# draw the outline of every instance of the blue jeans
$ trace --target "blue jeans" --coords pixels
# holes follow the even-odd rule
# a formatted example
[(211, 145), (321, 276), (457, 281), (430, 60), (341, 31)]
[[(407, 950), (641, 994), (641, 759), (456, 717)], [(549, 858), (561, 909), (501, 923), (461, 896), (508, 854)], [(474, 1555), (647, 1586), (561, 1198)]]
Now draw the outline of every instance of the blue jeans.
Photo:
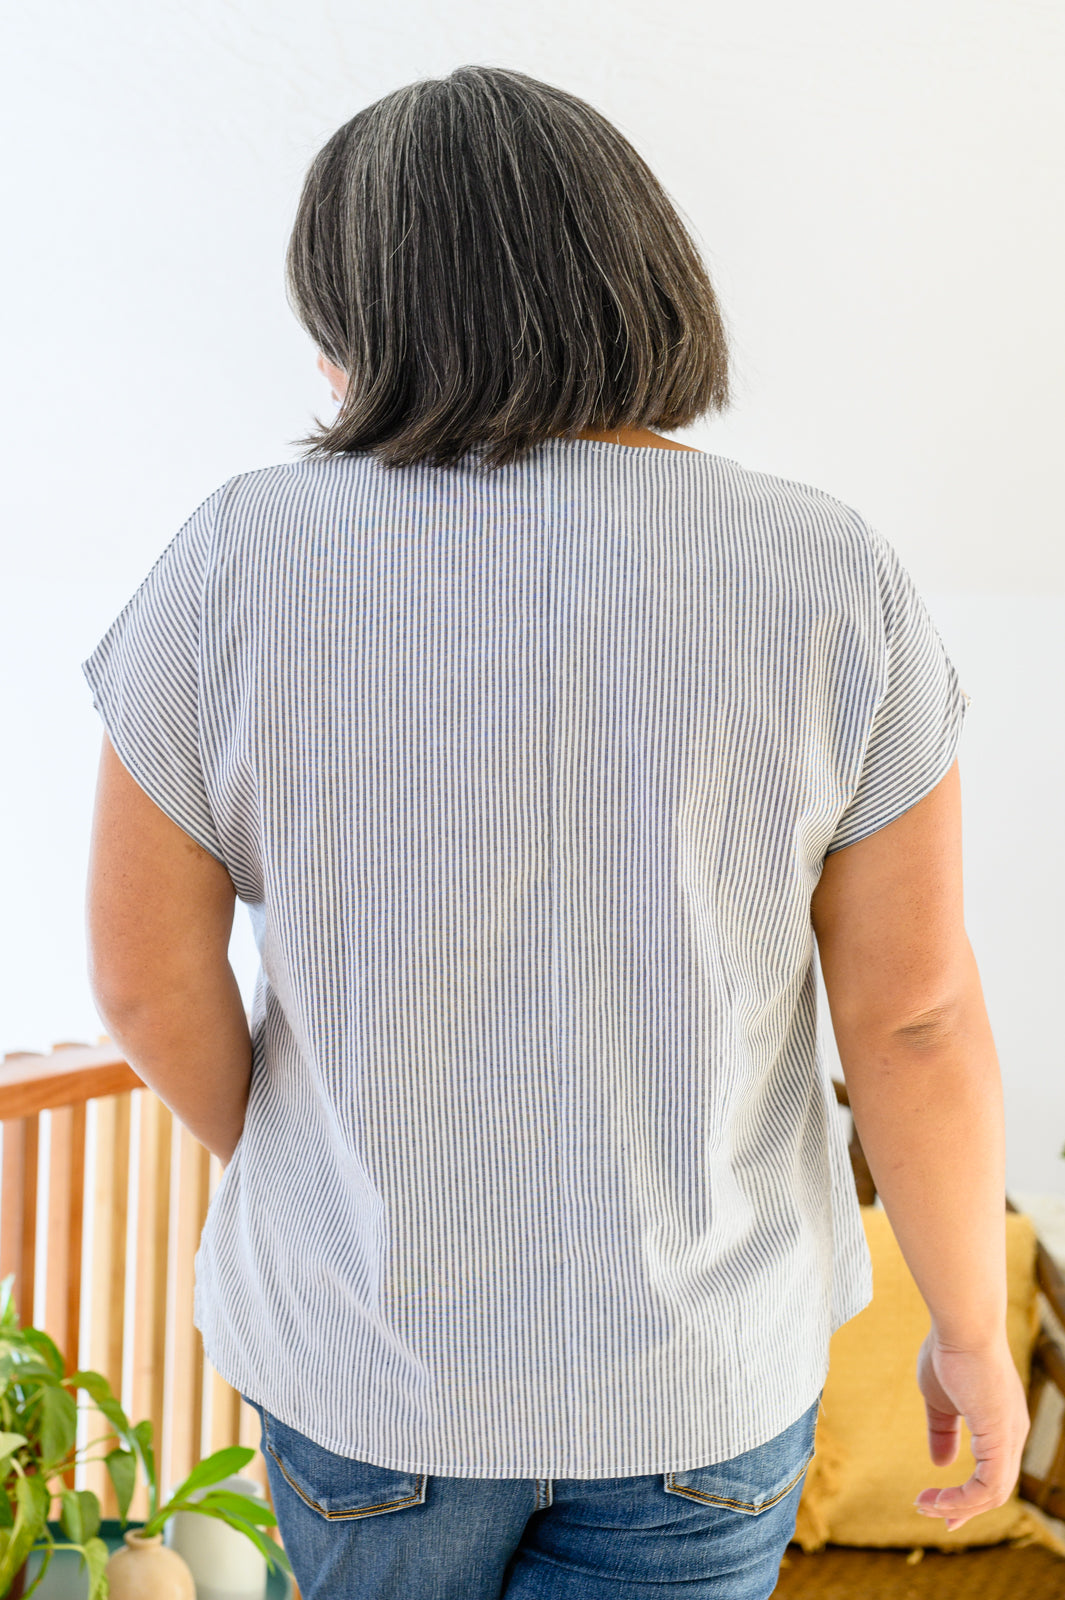
[(634, 1600), (768, 1600), (777, 1582), (781, 1558), (794, 1532), (802, 1484), (813, 1450), (819, 1400), (777, 1437), (728, 1461), (678, 1472), (603, 1479), (539, 1479), (457, 1478), (394, 1470), (336, 1454), (305, 1437), (244, 1396), (257, 1412), (277, 1526), (303, 1600)]

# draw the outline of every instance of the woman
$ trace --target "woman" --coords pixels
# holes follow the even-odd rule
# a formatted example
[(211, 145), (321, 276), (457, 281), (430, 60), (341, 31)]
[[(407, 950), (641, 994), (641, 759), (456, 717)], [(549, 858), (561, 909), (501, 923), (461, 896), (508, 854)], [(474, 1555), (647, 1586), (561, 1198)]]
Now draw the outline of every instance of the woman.
[[(886, 1210), (932, 1319), (917, 1369), (934, 1464), (953, 1461), (964, 1416), (979, 1456), (972, 1479), (922, 1503), (954, 1527), (1009, 1497), (1029, 1422), (1005, 1335), (1003, 1109), (998, 1064), (963, 918), (957, 747), (967, 700), (921, 598), (888, 540), (831, 495), (662, 437), (728, 402), (726, 337), (711, 284), (673, 205), (630, 144), (587, 103), (514, 71), (471, 66), (390, 93), (339, 129), (310, 165), (288, 252), (289, 293), (341, 407), (299, 460), (229, 478), (183, 526), (83, 667), (106, 726), (89, 882), (91, 977), (102, 1018), (137, 1070), (225, 1165), (197, 1253), (195, 1315), (210, 1362), (258, 1410), (279, 1528), (303, 1596), (676, 1596), (758, 1600), (773, 1591), (811, 1453), (831, 1334), (870, 1300), (870, 1266), (849, 1164), (817, 1038), (814, 937), (858, 1130)], [(235, 897), (248, 904), (262, 960), (249, 1026), (227, 957)]]

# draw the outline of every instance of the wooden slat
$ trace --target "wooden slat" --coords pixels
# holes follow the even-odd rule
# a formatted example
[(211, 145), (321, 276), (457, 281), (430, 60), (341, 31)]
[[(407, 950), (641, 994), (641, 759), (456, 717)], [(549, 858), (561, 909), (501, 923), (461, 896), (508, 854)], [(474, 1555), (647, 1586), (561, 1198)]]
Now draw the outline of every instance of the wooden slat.
[(0, 1178), (0, 1279), (14, 1273), (13, 1295), (21, 1326), (33, 1326), (35, 1310), (35, 1273), (39, 1130), (39, 1116), (35, 1115), (3, 1121), (2, 1174)]
[(1027, 1501), (1037, 1506), (1051, 1516), (1065, 1521), (1065, 1491), (1056, 1487), (1051, 1477), (1044, 1479), (1025, 1471), (1019, 1474), (1017, 1494), (1019, 1499)]
[[(78, 1369), (81, 1310), (85, 1165), (86, 1107), (84, 1103), (50, 1111), (50, 1138), (47, 1228), (44, 1326), (65, 1358), (67, 1373)], [(76, 1488), (76, 1467), (62, 1474), (66, 1488)], [(75, 1404), (83, 1397), (74, 1392)]]
[[(1060, 1413), (1057, 1424), (1057, 1437), (1048, 1460), (1039, 1475), (1027, 1469), (1021, 1473), (1019, 1495), (1055, 1517), (1065, 1518), (1065, 1408)], [(1028, 1394), (1029, 1415), (1034, 1428), (1038, 1410), (1048, 1391), (1055, 1392), (1065, 1401), (1065, 1352), (1044, 1326), (1033, 1349), (1031, 1361), (1031, 1376)]]
[[(257, 1454), (242, 1472), (244, 1476), (251, 1477), (268, 1491), (265, 1462), (259, 1449), (259, 1423), (257, 1413), (244, 1403), (238, 1391), (230, 1386), (205, 1360), (205, 1378), (209, 1391), (209, 1434), (204, 1453), (208, 1454), (235, 1443), (255, 1448)], [(209, 1202), (212, 1202), (224, 1171), (220, 1159), (212, 1153), (209, 1164)]]
[[(115, 1394), (121, 1398), (125, 1300), (131, 1098), (128, 1093), (110, 1096), (96, 1103), (94, 1148), (95, 1172), (91, 1209), (92, 1249), (89, 1366), (106, 1376)], [(117, 1497), (101, 1457), (121, 1442), (112, 1434), (98, 1412), (91, 1410), (90, 1437), (103, 1440), (91, 1453), (101, 1458), (87, 1465), (85, 1487), (97, 1494), (104, 1519), (118, 1517)]]
[(163, 1494), (183, 1479), (204, 1456), (202, 1420), (204, 1389), (204, 1356), (202, 1339), (193, 1322), (194, 1280), (194, 1261), (208, 1209), (210, 1189), (210, 1152), (181, 1124), (177, 1121), (177, 1185), (171, 1234), (171, 1274), (173, 1286), (173, 1335), (168, 1412), (170, 1431), (166, 1449), (168, 1480), (160, 1484)]
[(1037, 1240), (1036, 1259), (1036, 1272), (1038, 1285), (1060, 1322), (1065, 1326), (1065, 1276), (1041, 1240)]
[[(204, 1455), (208, 1454), (232, 1444), (246, 1442), (240, 1437), (243, 1427), (243, 1413), (250, 1410), (243, 1402), (238, 1391), (234, 1390), (205, 1360), (205, 1379), (209, 1392), (208, 1408), (209, 1416), (209, 1433)], [(243, 1476), (251, 1476), (250, 1467), (242, 1469)], [(247, 1443), (257, 1447), (257, 1439), (249, 1439)], [(250, 1412), (252, 1420), (258, 1426), (255, 1412)]]
[[(129, 1414), (131, 1424), (150, 1419), (160, 1505), (167, 1486), (160, 1481), (162, 1467), (161, 1446), (164, 1434), (169, 1236), (171, 1196), (171, 1156), (174, 1127), (174, 1116), (164, 1102), (147, 1088), (137, 1094), (139, 1125), (139, 1158), (135, 1177), (136, 1225), (132, 1387)], [(133, 1520), (146, 1520), (149, 1513), (148, 1487), (140, 1470), (129, 1514)]]
[(877, 1192), (871, 1172), (852, 1117), (852, 1132), (849, 1144), (849, 1151), (859, 1204), (867, 1206), (872, 1205), (876, 1200)]
[(69, 1363), (67, 1371), (76, 1369), (80, 1326), (84, 1196), (86, 1108), (84, 1104), (56, 1109), (48, 1113), (50, 1121), (50, 1141), (47, 1214), (43, 1221), (47, 1230), (44, 1325)]

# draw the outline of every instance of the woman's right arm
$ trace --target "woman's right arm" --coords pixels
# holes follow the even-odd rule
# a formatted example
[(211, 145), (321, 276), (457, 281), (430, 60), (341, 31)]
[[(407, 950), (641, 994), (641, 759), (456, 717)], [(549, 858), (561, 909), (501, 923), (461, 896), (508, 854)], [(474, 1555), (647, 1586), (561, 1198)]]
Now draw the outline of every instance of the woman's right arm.
[(931, 1459), (938, 1466), (955, 1459), (963, 1416), (972, 1436), (975, 1472), (964, 1486), (924, 1493), (923, 1509), (949, 1517), (948, 1529), (1006, 1502), (1016, 1485), (1029, 1423), (1024, 1389), (1009, 1351), (1006, 1332), (1005, 1143), (1001, 1076), (978, 971), (963, 920), (960, 781), (957, 762), (932, 792), (883, 829), (827, 856), (811, 904), (811, 916), (837, 1045), (855, 1126), (892, 1230), (930, 1314), (931, 1330), (918, 1359), (917, 1380), (927, 1407)]

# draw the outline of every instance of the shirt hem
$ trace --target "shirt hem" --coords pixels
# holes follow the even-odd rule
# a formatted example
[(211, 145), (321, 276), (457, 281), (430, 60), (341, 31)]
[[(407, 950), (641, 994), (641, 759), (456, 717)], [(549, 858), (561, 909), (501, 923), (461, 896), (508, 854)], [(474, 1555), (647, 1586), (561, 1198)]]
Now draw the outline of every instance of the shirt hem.
[[(669, 1458), (659, 1464), (613, 1469), (599, 1467), (590, 1471), (575, 1471), (570, 1468), (539, 1467), (522, 1472), (488, 1473), (478, 1469), (433, 1461), (402, 1459), (381, 1454), (372, 1447), (357, 1445), (350, 1447), (337, 1440), (310, 1440), (322, 1448), (344, 1457), (389, 1470), (415, 1475), (514, 1481), (595, 1481), (610, 1479), (669, 1475), (721, 1464), (769, 1442), (802, 1416), (822, 1394), (827, 1377), (827, 1366), (820, 1382), (797, 1407), (793, 1416), (767, 1437), (747, 1444), (725, 1456), (716, 1456), (712, 1447), (680, 1462)], [(215, 1370), (232, 1388), (285, 1425), (309, 1438), (297, 1424), (274, 1410), (260, 1395), (256, 1382), (240, 1382), (228, 1362), (219, 1362), (212, 1350), (213, 1340), (194, 1316), (194, 1323), (200, 1330), (206, 1357)]]

